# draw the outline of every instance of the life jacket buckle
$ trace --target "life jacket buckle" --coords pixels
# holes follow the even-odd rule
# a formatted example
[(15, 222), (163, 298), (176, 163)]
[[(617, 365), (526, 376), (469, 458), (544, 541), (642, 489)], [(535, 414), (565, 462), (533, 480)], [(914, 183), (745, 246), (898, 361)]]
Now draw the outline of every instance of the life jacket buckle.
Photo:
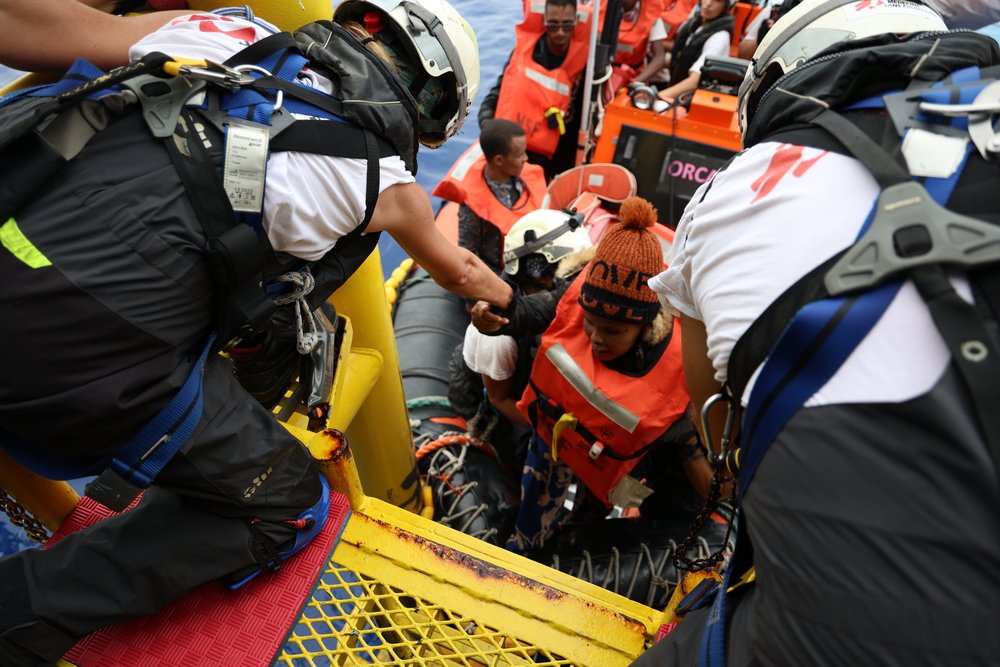
[(604, 448), (604, 444), (599, 441), (595, 441), (591, 447), (588, 453), (590, 460), (597, 460), (602, 453)]

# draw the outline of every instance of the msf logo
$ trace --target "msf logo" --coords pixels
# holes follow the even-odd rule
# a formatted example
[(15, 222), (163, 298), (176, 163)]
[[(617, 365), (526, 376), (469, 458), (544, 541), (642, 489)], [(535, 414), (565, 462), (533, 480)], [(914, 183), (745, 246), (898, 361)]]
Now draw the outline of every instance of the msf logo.
[(885, 5), (885, 0), (862, 0), (855, 5), (855, 11), (861, 11), (869, 9), (874, 9)]

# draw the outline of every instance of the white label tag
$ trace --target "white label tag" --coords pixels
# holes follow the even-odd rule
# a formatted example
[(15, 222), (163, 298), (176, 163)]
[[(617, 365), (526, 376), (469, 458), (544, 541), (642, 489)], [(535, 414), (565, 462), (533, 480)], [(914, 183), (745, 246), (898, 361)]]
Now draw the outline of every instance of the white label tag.
[(262, 208), (267, 157), (268, 153), (269, 133), (266, 128), (255, 127), (230, 123), (227, 128), (223, 185), (235, 212), (261, 213)]
[(960, 165), (966, 152), (967, 139), (943, 135), (916, 128), (912, 128), (907, 132), (902, 145), (902, 152), (911, 174), (918, 177), (949, 178)]

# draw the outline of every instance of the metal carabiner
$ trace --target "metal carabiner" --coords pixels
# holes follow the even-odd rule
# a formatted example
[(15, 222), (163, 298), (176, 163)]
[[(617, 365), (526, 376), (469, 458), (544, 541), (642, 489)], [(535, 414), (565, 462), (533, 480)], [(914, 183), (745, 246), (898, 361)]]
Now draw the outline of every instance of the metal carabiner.
[[(252, 71), (260, 73), (266, 76), (273, 76), (271, 72), (257, 65), (249, 64), (236, 65), (233, 69), (249, 79), (244, 85), (251, 83), (256, 80), (243, 72), (248, 71)], [(283, 102), (283, 91), (277, 89), (276, 93), (273, 111), (275, 112), (279, 111)]]
[[(715, 467), (724, 463), (728, 454), (736, 415), (735, 401), (724, 386), (720, 392), (707, 399), (702, 407), (700, 416), (701, 428), (706, 441), (704, 444), (709, 462)], [(714, 442), (709, 425), (708, 415), (711, 407), (721, 400), (727, 403), (727, 412), (725, 424), (721, 435), (719, 452), (716, 456), (713, 446)]]

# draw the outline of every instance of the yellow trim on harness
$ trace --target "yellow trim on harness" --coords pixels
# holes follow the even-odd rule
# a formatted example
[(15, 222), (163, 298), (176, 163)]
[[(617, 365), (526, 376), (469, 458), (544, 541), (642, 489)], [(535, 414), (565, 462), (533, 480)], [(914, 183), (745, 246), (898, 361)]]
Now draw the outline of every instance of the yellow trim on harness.
[(558, 461), (558, 442), (562, 432), (566, 429), (575, 430), (578, 423), (578, 420), (574, 414), (570, 413), (564, 413), (552, 428), (552, 433), (551, 454), (553, 462)]
[(0, 243), (17, 258), (32, 269), (36, 269), (51, 266), (51, 261), (26, 238), (13, 218), (9, 218), (0, 228)]

